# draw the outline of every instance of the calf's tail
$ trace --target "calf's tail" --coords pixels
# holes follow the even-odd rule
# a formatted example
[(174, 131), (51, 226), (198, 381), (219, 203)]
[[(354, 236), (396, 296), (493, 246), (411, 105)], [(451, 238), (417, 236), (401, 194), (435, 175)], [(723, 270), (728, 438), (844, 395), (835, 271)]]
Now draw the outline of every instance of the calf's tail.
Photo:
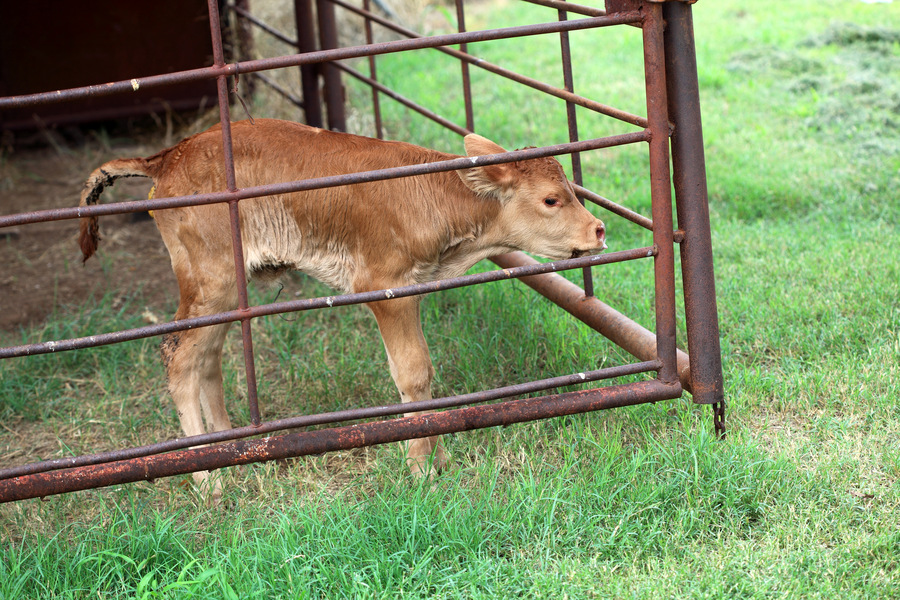
[[(139, 176), (146, 177), (153, 177), (152, 163), (143, 158), (133, 158), (131, 159), (119, 159), (108, 162), (93, 171), (85, 183), (81, 195), (80, 206), (87, 206), (97, 204), (102, 191), (113, 184), (118, 178)], [(100, 241), (98, 216), (88, 216), (81, 219), (79, 241), (83, 257), (83, 262), (87, 261), (96, 251)]]

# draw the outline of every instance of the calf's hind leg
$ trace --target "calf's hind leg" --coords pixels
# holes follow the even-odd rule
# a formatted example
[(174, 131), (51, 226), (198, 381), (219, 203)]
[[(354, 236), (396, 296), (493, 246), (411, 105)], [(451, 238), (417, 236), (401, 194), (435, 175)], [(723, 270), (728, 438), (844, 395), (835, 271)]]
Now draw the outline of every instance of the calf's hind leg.
[[(422, 331), (419, 312), (419, 298), (409, 297), (367, 304), (376, 318), (386, 351), (391, 374), (400, 394), (403, 403), (431, 399), (431, 383), (434, 373), (427, 344)], [(431, 478), (435, 469), (441, 470), (448, 460), (439, 435), (405, 441), (408, 466), (413, 474)], [(423, 413), (404, 413), (408, 416)]]
[[(164, 337), (161, 349), (166, 370), (169, 391), (174, 401), (184, 434), (190, 436), (230, 429), (231, 423), (225, 408), (222, 381), (222, 351), (229, 324), (222, 324), (206, 327), (200, 327), (170, 334)], [(175, 321), (234, 309), (237, 305), (237, 296), (233, 278), (225, 268), (216, 268), (215, 261), (208, 261), (206, 265), (194, 264), (189, 260), (172, 261), (180, 291), (180, 303), (175, 315)], [(221, 484), (217, 479), (211, 482), (208, 471), (194, 472), (194, 480), (203, 491), (216, 499), (221, 495)], [(170, 243), (170, 252), (173, 244), (176, 249), (173, 255), (180, 258), (186, 255), (180, 245)]]
[[(174, 402), (185, 437), (232, 428), (225, 408), (221, 366), (222, 348), (229, 325), (223, 324), (170, 334), (164, 337), (161, 349), (166, 369), (169, 392)], [(221, 495), (221, 483), (217, 480), (211, 482), (208, 470), (193, 473), (195, 482), (205, 494), (210, 494), (215, 499)]]

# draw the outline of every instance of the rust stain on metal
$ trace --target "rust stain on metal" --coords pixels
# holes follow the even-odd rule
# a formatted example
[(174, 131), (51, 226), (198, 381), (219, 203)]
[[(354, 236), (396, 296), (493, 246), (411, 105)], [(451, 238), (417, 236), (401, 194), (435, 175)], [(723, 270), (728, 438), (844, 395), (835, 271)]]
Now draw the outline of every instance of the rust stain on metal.
[(444, 412), (348, 426), (332, 429), (299, 432), (257, 440), (243, 440), (123, 461), (30, 475), (0, 481), (0, 503), (51, 495), (219, 468), (362, 447), (442, 434), (511, 424), (675, 398), (681, 395), (681, 386), (664, 384), (657, 379), (642, 382), (464, 408)]

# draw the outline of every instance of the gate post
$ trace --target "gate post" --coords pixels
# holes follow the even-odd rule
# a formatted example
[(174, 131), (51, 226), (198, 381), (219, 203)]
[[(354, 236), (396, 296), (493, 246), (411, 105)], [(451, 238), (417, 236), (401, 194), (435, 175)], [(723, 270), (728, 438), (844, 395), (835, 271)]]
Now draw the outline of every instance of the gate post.
[[(346, 128), (343, 87), (339, 70), (329, 62), (321, 63), (321, 71), (323, 79), (327, 123), (329, 130), (345, 132)], [(334, 4), (327, 0), (317, 0), (317, 16), (321, 50), (329, 50), (339, 48), (338, 36)]]
[(658, 373), (659, 379), (667, 384), (680, 384), (677, 371), (676, 334), (676, 311), (674, 243), (669, 146), (668, 140), (669, 126), (664, 41), (664, 21), (661, 5), (650, 2), (642, 2), (640, 10), (643, 16), (642, 26), (646, 99), (649, 139), (649, 154), (650, 186), (653, 222), (655, 311), (656, 317), (657, 356), (662, 365)]
[[(307, 125), (320, 128), (324, 126), (318, 77), (319, 73), (319, 64), (305, 64), (300, 66), (300, 70), (303, 108)], [(317, 50), (312, 4), (312, 0), (295, 0), (295, 17), (298, 40), (298, 53), (304, 53), (311, 52)]]
[(668, 96), (669, 116), (675, 127), (671, 140), (674, 183), (678, 224), (683, 240), (680, 245), (687, 333), (693, 400), (696, 404), (713, 404), (715, 428), (724, 437), (724, 391), (712, 251), (708, 198), (691, 5), (684, 1), (667, 1), (663, 6), (666, 28), (664, 33)]

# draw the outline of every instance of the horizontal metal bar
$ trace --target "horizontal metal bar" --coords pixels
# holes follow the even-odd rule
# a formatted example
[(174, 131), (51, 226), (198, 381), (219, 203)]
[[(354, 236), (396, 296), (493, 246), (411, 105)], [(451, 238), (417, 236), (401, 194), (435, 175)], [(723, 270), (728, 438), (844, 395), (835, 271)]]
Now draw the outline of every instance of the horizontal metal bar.
[(112, 344), (190, 329), (233, 322), (244, 319), (293, 312), (380, 301), (392, 298), (420, 295), (477, 284), (517, 278), (529, 275), (570, 269), (583, 268), (650, 257), (654, 255), (654, 248), (639, 248), (630, 250), (545, 263), (538, 263), (520, 268), (491, 271), (390, 289), (298, 300), (254, 306), (244, 310), (235, 310), (104, 334), (11, 347), (0, 348), (0, 359), (51, 353)]
[[(576, 94), (568, 90), (549, 85), (538, 80), (522, 75), (489, 62), (467, 53), (448, 47), (441, 46), (433, 48), (452, 57), (497, 75), (588, 109), (640, 127), (647, 127), (647, 119), (595, 101)], [(367, 19), (378, 23), (384, 27), (413, 39), (423, 39), (423, 35), (341, 0), (329, 0), (332, 2)]]
[(258, 197), (399, 178), (530, 159), (611, 147), (626, 144), (649, 141), (648, 131), (641, 131), (579, 142), (473, 157), (463, 157), (449, 160), (370, 171), (243, 188), (233, 192), (218, 192), (167, 198), (162, 198), (44, 210), (0, 216), (0, 228), (37, 222), (80, 218), (94, 215), (98, 216), (219, 203)]
[(653, 227), (652, 220), (642, 215), (620, 205), (589, 190), (581, 186), (573, 184), (577, 196), (590, 201), (648, 230), (652, 231)]
[(682, 392), (680, 385), (667, 385), (656, 379), (593, 389), (463, 408), (442, 412), (321, 430), (297, 432), (260, 439), (243, 440), (103, 464), (28, 475), (0, 481), (0, 503), (132, 482), (219, 468), (377, 445), (411, 439), (511, 424), (677, 398)]
[(635, 364), (618, 366), (502, 387), (491, 390), (414, 402), (352, 409), (287, 418), (244, 427), (181, 438), (144, 446), (95, 454), (49, 460), (0, 470), (0, 480), (37, 473), (148, 456), (193, 447), (236, 440), (286, 430), (365, 419), (381, 418), (409, 413), (453, 408), (546, 390), (655, 371), (660, 367), (657, 360)]
[(544, 6), (587, 16), (602, 16), (607, 14), (605, 10), (576, 4), (559, 0), (523, 0), (529, 3)]
[(9, 97), (0, 97), (0, 110), (58, 103), (69, 100), (134, 92), (140, 89), (152, 89), (177, 83), (215, 78), (221, 76), (230, 76), (264, 70), (289, 67), (449, 45), (505, 39), (566, 31), (572, 31), (641, 22), (642, 16), (639, 11), (631, 11), (609, 16), (586, 18), (489, 30), (475, 31), (440, 35), (417, 39), (382, 42), (369, 45), (357, 46), (239, 62), (218, 67), (214, 66), (77, 88)]

